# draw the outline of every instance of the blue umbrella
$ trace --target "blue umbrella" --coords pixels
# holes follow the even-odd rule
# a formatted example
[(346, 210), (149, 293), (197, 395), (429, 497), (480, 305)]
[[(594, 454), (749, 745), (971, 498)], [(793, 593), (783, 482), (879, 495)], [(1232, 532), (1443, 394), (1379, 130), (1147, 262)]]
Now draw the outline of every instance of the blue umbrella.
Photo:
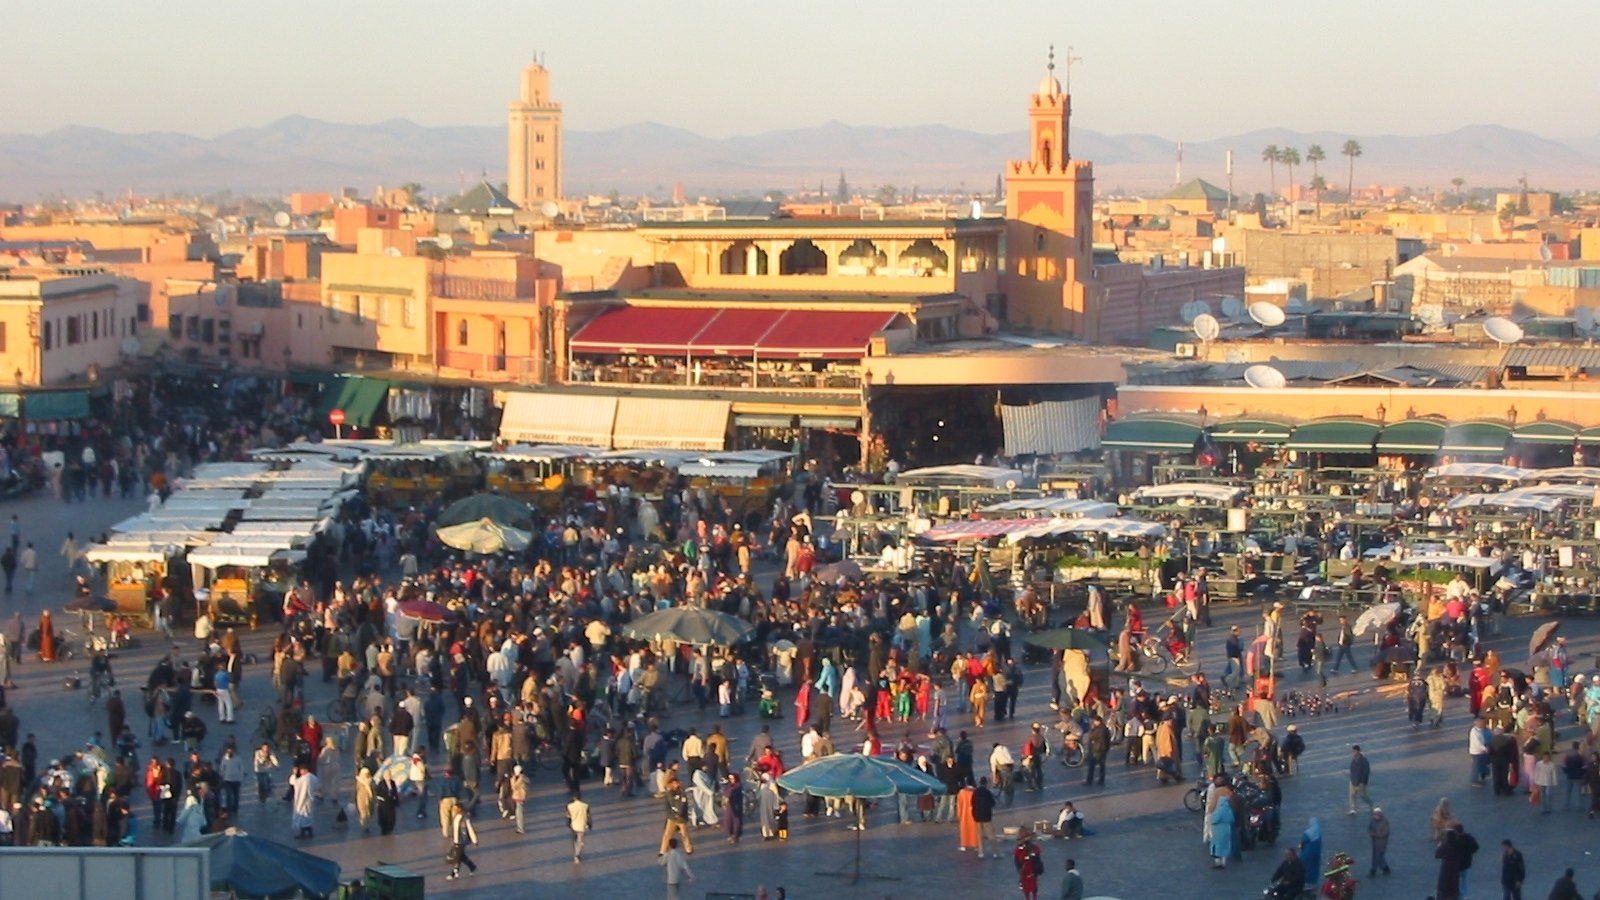
[[(855, 753), (843, 753), (820, 758), (804, 764), (779, 777), (778, 785), (787, 790), (821, 797), (857, 800), (886, 798), (901, 794), (920, 795), (946, 791), (946, 785), (942, 781), (898, 760)], [(861, 837), (864, 826), (864, 815), (857, 821), (855, 854), (851, 882), (858, 882), (861, 876)], [(818, 874), (839, 876), (843, 872), (824, 872)]]

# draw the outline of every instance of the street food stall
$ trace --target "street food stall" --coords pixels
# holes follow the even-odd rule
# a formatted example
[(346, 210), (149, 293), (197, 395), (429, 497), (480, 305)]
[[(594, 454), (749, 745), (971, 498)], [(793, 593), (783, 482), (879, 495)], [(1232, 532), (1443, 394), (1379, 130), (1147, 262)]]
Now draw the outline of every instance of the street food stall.
[(528, 503), (546, 514), (553, 514), (560, 510), (563, 501), (578, 488), (577, 470), (583, 462), (604, 452), (601, 448), (566, 445), (540, 445), (516, 444), (497, 451), (479, 453), (478, 458), (486, 462), (486, 483), (490, 490)]
[(383, 508), (423, 503), (434, 497), (449, 500), (469, 493), (478, 487), (479, 471), (471, 456), (491, 445), (487, 442), (451, 441), (424, 441), (410, 444), (390, 445), (369, 450), (363, 457), (367, 470), (367, 494), (373, 505)]

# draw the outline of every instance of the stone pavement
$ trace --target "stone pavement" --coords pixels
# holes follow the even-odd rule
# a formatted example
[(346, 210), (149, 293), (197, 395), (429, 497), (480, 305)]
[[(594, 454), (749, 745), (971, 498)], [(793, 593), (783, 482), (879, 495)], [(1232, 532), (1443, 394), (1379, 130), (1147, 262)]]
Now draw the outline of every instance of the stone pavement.
[[(1443, 795), (1483, 846), (1473, 868), (1473, 897), (1497, 891), (1499, 840), (1511, 836), (1528, 857), (1528, 896), (1543, 896), (1563, 866), (1575, 866), (1585, 895), (1600, 886), (1600, 862), (1589, 855), (1599, 825), (1576, 811), (1541, 817), (1520, 797), (1499, 799), (1467, 782), (1465, 699), (1453, 699), (1443, 729), (1411, 729), (1399, 695), (1377, 692), (1369, 674), (1334, 678), (1330, 691), (1348, 694), (1354, 710), (1298, 721), (1308, 745), (1300, 776), (1285, 780), (1284, 845), (1294, 843), (1311, 815), (1322, 817), (1325, 857), (1344, 849), (1357, 856), (1361, 897), (1422, 898), (1431, 893), (1436, 869), (1427, 832), (1428, 813)], [(315, 838), (306, 848), (341, 862), (348, 878), (379, 861), (406, 866), (426, 875), (429, 895), (462, 897), (580, 895), (645, 897), (665, 894), (656, 855), (662, 821), (661, 805), (645, 796), (623, 801), (596, 781), (585, 787), (596, 819), (581, 866), (572, 863), (563, 810), (566, 797), (555, 772), (537, 772), (526, 837), (495, 816), (492, 798), (480, 806), (479, 874), (446, 882), (445, 844), (432, 810), (418, 822), (413, 799), (403, 803), (397, 832), (388, 838), (333, 828), (334, 806), (320, 808)], [(1123, 899), (1258, 897), (1280, 855), (1273, 848), (1252, 851), (1241, 866), (1213, 872), (1200, 841), (1200, 816), (1182, 809), (1183, 786), (1158, 787), (1149, 769), (1124, 769), (1115, 747), (1105, 788), (1085, 789), (1079, 771), (1048, 762), (1044, 794), (1018, 793), (1016, 808), (996, 811), (997, 828), (1052, 817), (1066, 798), (1079, 802), (1095, 835), (1077, 842), (1045, 842), (1044, 897), (1054, 897), (1065, 857), (1076, 857), (1090, 894)], [(849, 867), (857, 837), (838, 819), (793, 819), (794, 833), (788, 843), (763, 843), (749, 820), (742, 845), (727, 846), (719, 829), (698, 832), (691, 864), (698, 880), (680, 895), (696, 899), (710, 892), (752, 894), (757, 885), (786, 887), (790, 897), (912, 898), (931, 895), (971, 898), (1017, 897), (1010, 858), (981, 860), (957, 850), (953, 825), (898, 826), (890, 803), (872, 813), (862, 844), (862, 871), (898, 879), (850, 881), (816, 874)], [(85, 693), (64, 693), (60, 680), (76, 663), (44, 664), (31, 660), (22, 667), (13, 699), (25, 730), (39, 733), (44, 758), (72, 751), (104, 723), (103, 713), (88, 706)], [(13, 597), (33, 620), (42, 601), (58, 608), (71, 583), (55, 550), (67, 528), (98, 529), (138, 510), (140, 503), (111, 501), (71, 506), (35, 498), (0, 506), (0, 520), (17, 511), (45, 561), (35, 598)], [(1365, 815), (1345, 816), (1347, 760), (1351, 743), (1360, 742), (1374, 765), (1371, 792), (1395, 826), (1389, 856), (1395, 875), (1368, 882)], [(1019, 719), (972, 732), (980, 758), (996, 739), (1017, 747), (1029, 722), (1049, 717), (1047, 673), (1033, 668), (1023, 692)], [(287, 809), (277, 800), (261, 808), (247, 789), (240, 824), (254, 833), (291, 843)], [(1231, 622), (1253, 628), (1259, 612), (1254, 607), (1222, 610), (1199, 638), (1207, 670), (1220, 671), (1221, 640)], [(264, 669), (255, 666), (244, 674), (245, 705), (232, 732), (247, 744), (270, 690)], [(145, 632), (141, 644), (116, 661), (118, 677), (128, 686), (142, 682), (162, 646)], [(1592, 669), (1600, 631), (1592, 620), (1572, 619), (1561, 625), (1584, 669)], [(1493, 644), (1512, 667), (1521, 662), (1534, 619), (1511, 620)], [(786, 717), (774, 728), (789, 760), (799, 758), (788, 693), (784, 695)], [(749, 714), (728, 724), (736, 755), (760, 726)], [(716, 719), (686, 708), (669, 717), (667, 727), (699, 726), (703, 734)], [(265, 653), (271, 634), (263, 630), (243, 635), (246, 652)], [(308, 708), (321, 709), (332, 695), (329, 685), (310, 683)], [(207, 707), (213, 753), (225, 731)], [(130, 718), (139, 729), (146, 723), (136, 703), (130, 701)], [(970, 726), (970, 719), (951, 717), (951, 732)], [(349, 797), (351, 772), (344, 764), (343, 796)], [(149, 805), (140, 797), (136, 808), (147, 823)], [(1290, 673), (1284, 686), (1298, 689), (1298, 673)], [(902, 733), (889, 728), (882, 736), (890, 744)], [(194, 642), (179, 636), (186, 653)]]

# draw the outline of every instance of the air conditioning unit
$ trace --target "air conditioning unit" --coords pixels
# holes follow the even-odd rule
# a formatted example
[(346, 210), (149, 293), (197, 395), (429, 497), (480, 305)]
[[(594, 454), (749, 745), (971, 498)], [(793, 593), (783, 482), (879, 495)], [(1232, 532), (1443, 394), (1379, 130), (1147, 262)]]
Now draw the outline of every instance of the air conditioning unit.
[(1197, 349), (1195, 344), (1186, 342), (1176, 344), (1175, 353), (1177, 357), (1189, 359), (1195, 358), (1197, 354)]

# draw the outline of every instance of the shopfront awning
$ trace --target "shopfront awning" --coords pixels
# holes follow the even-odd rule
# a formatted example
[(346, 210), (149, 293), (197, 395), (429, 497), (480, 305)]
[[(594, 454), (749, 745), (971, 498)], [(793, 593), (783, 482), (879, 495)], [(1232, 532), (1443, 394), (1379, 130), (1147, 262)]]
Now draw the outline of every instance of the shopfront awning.
[(1452, 425), (1446, 430), (1440, 449), (1441, 453), (1456, 455), (1480, 455), (1503, 456), (1512, 431), (1508, 423), (1490, 421), (1477, 421)]
[(1412, 419), (1399, 422), (1385, 427), (1375, 443), (1376, 452), (1383, 454), (1436, 454), (1441, 446), (1447, 426), (1445, 422), (1435, 419)]
[(1512, 440), (1522, 443), (1563, 445), (1570, 447), (1575, 441), (1581, 429), (1575, 424), (1557, 420), (1538, 420), (1515, 426), (1512, 431)]
[(23, 416), (30, 421), (43, 421), (81, 419), (89, 416), (89, 400), (87, 391), (54, 391), (48, 392), (28, 393), (23, 400)]
[(319, 409), (318, 419), (325, 422), (328, 413), (335, 409), (343, 410), (345, 416), (344, 425), (365, 428), (371, 426), (375, 413), (384, 405), (390, 386), (387, 381), (357, 376), (336, 379), (325, 387)]
[(693, 341), (721, 311), (709, 308), (638, 307), (630, 306), (607, 311), (583, 326), (572, 338), (569, 345), (570, 352), (577, 354), (684, 356)]
[(1077, 452), (1097, 448), (1101, 439), (1099, 425), (1100, 403), (1098, 396), (1067, 400), (1045, 400), (1028, 404), (1002, 404), (1000, 408), (1004, 442), (1004, 451), (1007, 456), (1030, 454), (1045, 455)]
[(1142, 452), (1191, 452), (1201, 435), (1201, 427), (1195, 423), (1179, 419), (1152, 417), (1132, 417), (1113, 421), (1107, 424), (1100, 443), (1103, 447)]
[(1373, 452), (1374, 443), (1382, 426), (1376, 422), (1360, 419), (1329, 419), (1307, 423), (1297, 427), (1285, 445), (1287, 449), (1306, 452), (1369, 454)]
[(609, 447), (617, 412), (618, 401), (616, 397), (534, 392), (516, 392), (507, 395), (499, 432), (500, 441), (508, 443), (560, 444), (590, 447)]
[(761, 359), (860, 359), (866, 356), (871, 338), (883, 331), (893, 322), (897, 313), (882, 311), (819, 310), (792, 310), (787, 312), (760, 341), (756, 352)]
[(732, 405), (730, 401), (715, 400), (663, 399), (637, 397), (622, 397), (617, 400), (615, 421), (610, 445), (618, 449), (663, 448), (690, 450), (722, 450), (725, 445)]
[(1271, 419), (1245, 417), (1217, 422), (1210, 430), (1210, 438), (1217, 443), (1240, 443), (1281, 444), (1287, 441), (1293, 432), (1294, 425), (1290, 422)]

